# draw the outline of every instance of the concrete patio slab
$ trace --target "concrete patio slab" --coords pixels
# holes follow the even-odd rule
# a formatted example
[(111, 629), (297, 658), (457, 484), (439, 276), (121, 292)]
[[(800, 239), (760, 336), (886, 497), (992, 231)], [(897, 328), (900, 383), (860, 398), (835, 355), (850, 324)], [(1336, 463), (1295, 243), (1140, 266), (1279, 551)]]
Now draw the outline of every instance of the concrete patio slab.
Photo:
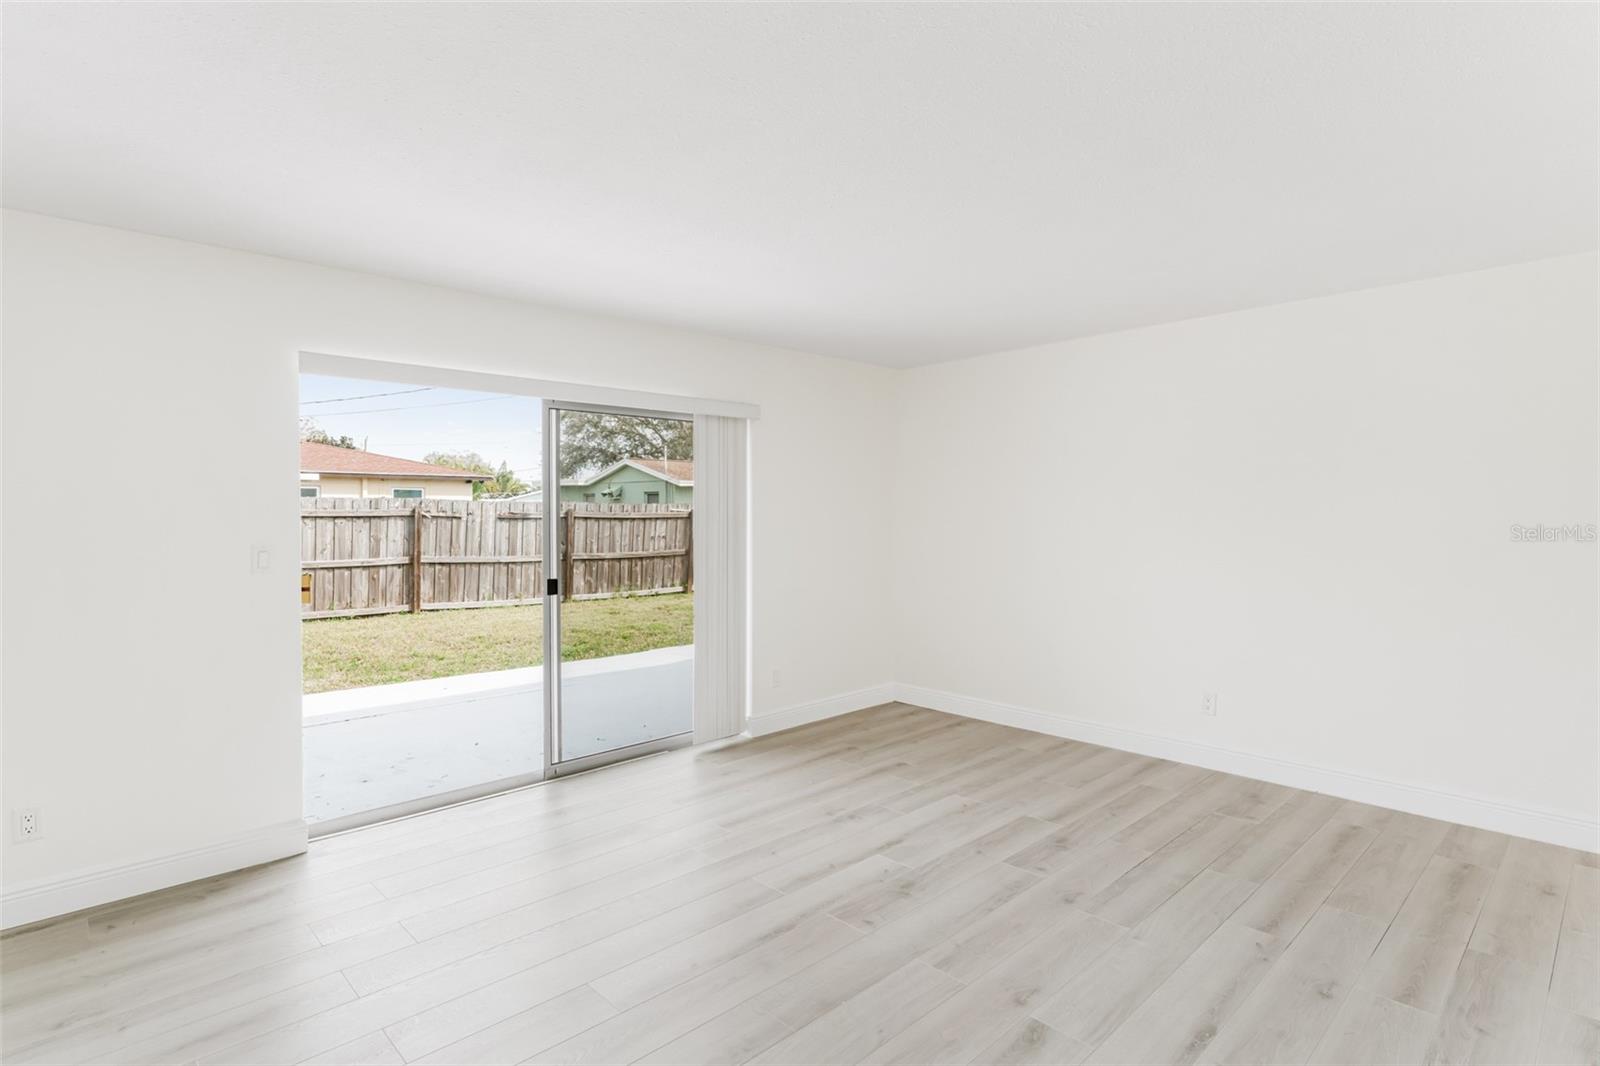
[[(542, 771), (543, 762), (543, 670), (533, 667), (308, 695), (303, 698), (304, 727), (305, 818), (318, 823)], [(569, 663), (563, 667), (564, 755), (570, 759), (686, 732), (692, 728), (692, 645)]]

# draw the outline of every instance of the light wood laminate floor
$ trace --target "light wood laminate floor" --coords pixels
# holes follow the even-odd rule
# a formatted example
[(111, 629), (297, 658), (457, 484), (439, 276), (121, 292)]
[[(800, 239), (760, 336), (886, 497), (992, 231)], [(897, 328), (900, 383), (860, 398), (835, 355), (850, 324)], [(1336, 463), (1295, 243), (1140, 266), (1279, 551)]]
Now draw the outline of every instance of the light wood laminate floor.
[(400, 1063), (1596, 1062), (1600, 1055), (1600, 867), (1594, 855), (897, 704), (759, 740), (681, 751), (314, 843), (307, 855), (20, 930), (0, 941), (5, 1062)]

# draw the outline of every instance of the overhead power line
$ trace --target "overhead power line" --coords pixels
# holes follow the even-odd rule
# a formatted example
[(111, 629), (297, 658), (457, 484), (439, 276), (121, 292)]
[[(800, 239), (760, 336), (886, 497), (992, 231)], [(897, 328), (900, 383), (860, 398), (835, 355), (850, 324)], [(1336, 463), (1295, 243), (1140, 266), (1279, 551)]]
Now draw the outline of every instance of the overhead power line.
[(498, 395), (482, 398), (386, 408), (349, 410), (343, 411), (321, 413), (318, 418), (332, 418), (356, 414), (385, 413), (451, 406), (473, 404), (503, 400), (527, 399), (525, 397), (510, 395)]
[(335, 403), (399, 395), (411, 394), (428, 391), (432, 391), (433, 387), (421, 387), (409, 389), (335, 398), (300, 401), (300, 406)]

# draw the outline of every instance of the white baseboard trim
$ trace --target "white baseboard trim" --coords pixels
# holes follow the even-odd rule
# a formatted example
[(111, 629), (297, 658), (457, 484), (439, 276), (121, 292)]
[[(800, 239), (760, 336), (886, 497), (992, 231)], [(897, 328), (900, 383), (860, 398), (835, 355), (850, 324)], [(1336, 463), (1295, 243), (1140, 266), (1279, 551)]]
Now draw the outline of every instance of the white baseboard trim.
[[(1138, 731), (902, 683), (884, 683), (750, 717), (745, 732), (755, 738), (895, 701), (989, 722), (1240, 775), (1356, 801), (1588, 851), (1600, 850), (1600, 823), (1553, 811), (1531, 808)], [(223, 842), (171, 855), (18, 886), (0, 894), (0, 928), (9, 929), (305, 852), (308, 827), (298, 819), (262, 828)]]
[(0, 928), (8, 929), (216, 875), (303, 853), (307, 846), (307, 824), (297, 819), (252, 831), (229, 840), (175, 854), (122, 865), (104, 867), (63, 878), (35, 882), (7, 890), (0, 897)]
[(894, 699), (895, 685), (888, 682), (806, 703), (796, 705), (759, 715), (752, 715), (747, 722), (746, 733), (753, 737), (760, 737), (814, 722), (884, 704)]
[(1588, 851), (1600, 850), (1600, 823), (1553, 811), (1530, 808), (1180, 739), (1147, 733), (897, 682), (893, 698), (901, 702), (999, 724), (1216, 770), (1392, 809)]

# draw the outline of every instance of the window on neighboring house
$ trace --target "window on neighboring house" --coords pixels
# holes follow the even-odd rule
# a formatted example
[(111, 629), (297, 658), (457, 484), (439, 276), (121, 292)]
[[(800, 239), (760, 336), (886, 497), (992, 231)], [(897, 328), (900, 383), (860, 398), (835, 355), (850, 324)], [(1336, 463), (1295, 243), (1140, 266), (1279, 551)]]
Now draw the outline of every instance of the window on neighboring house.
[(645, 502), (648, 504), (659, 504), (661, 495), (659, 491), (647, 491), (645, 494)]
[(596, 498), (596, 494), (592, 492), (587, 492), (583, 494), (583, 502), (595, 502)]
[(392, 490), (393, 498), (397, 498), (414, 499), (423, 497), (423, 490), (412, 488), (396, 488)]
[(317, 498), (320, 494), (320, 486), (303, 486), (300, 487), (300, 496), (303, 498)]

